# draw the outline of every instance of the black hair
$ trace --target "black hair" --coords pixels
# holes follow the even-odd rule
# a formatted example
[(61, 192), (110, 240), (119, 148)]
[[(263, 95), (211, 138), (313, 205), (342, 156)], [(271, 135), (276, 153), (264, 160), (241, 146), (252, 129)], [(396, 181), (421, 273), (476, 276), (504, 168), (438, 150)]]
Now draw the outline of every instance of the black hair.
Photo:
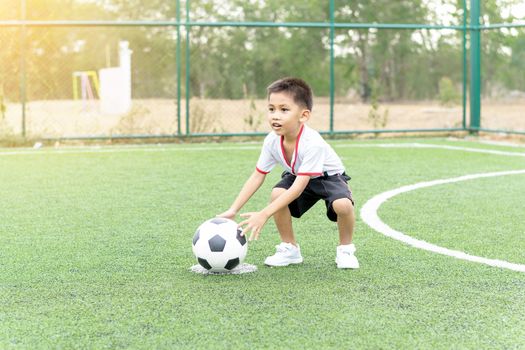
[(313, 106), (313, 96), (312, 90), (308, 84), (303, 80), (299, 78), (290, 77), (286, 77), (278, 80), (274, 82), (268, 86), (267, 90), (268, 98), (272, 93), (285, 92), (289, 93), (293, 97), (294, 102), (305, 107), (311, 111)]

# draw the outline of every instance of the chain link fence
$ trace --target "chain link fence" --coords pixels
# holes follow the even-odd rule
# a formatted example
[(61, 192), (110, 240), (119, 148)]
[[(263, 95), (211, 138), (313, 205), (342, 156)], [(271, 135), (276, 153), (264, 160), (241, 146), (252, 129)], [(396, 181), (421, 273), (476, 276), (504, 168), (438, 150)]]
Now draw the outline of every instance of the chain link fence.
[(523, 109), (525, 105), (525, 31), (520, 23), (500, 28), (474, 28), (468, 22), (466, 4), (453, 7), (452, 2), (440, 1), (451, 6), (444, 12), (432, 2), (421, 2), (416, 5), (376, 1), (351, 2), (293, 1), (154, 1), (145, 5), (142, 1), (69, 1), (66, 6), (59, 1), (11, 0), (9, 11), (0, 11), (0, 134), (19, 135), (35, 139), (146, 137), (173, 137), (215, 135), (261, 135), (269, 131), (266, 121), (265, 87), (282, 76), (300, 76), (312, 85), (315, 96), (311, 126), (325, 133), (371, 133), (429, 131), (457, 131), (469, 129), (468, 77), (469, 73), (469, 31), (481, 29), (482, 39), (482, 129), (522, 133), (525, 128)]

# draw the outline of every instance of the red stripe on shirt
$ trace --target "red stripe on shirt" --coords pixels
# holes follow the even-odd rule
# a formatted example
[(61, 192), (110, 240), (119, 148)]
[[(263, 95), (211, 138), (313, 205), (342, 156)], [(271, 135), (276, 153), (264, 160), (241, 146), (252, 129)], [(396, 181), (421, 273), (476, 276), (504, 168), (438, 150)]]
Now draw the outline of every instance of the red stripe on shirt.
[(256, 166), (256, 170), (260, 173), (265, 175), (269, 173), (270, 172), (266, 172), (262, 170), (257, 167)]
[(286, 156), (286, 154), (284, 146), (284, 136), (281, 136), (280, 141), (281, 150), (283, 157), (283, 158), (288, 166), (291, 168), (291, 165)]
[(298, 134), (295, 147), (295, 154), (293, 162), (291, 167), (292, 169), (292, 173), (295, 173), (295, 169), (294, 168), (296, 163), (298, 152), (298, 147), (301, 136), (304, 128), (304, 124), (300, 126), (302, 127), (301, 128)]
[(323, 173), (309, 172), (311, 173), (305, 172), (300, 172), (302, 173), (297, 173), (298, 177), (299, 175), (310, 176), (319, 176), (323, 175)]

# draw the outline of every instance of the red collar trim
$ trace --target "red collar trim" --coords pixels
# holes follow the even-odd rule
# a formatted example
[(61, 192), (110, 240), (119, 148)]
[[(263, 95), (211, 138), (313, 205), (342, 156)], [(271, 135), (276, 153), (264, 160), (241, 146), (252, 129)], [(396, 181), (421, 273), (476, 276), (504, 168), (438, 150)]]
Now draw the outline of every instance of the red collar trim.
[(281, 136), (281, 141), (280, 139), (281, 146), (281, 150), (283, 157), (283, 158), (292, 171), (292, 174), (295, 174), (295, 169), (294, 169), (297, 159), (299, 142), (303, 132), (304, 128), (304, 124), (302, 124), (298, 134), (297, 137), (295, 145), (294, 154), (293, 160), (291, 164), (290, 163), (287, 159), (284, 147), (284, 136)]
[(284, 147), (284, 136), (281, 136), (280, 141), (281, 150), (282, 156), (285, 161), (287, 165), (291, 167), (291, 165), (288, 161), (286, 157), (286, 153)]

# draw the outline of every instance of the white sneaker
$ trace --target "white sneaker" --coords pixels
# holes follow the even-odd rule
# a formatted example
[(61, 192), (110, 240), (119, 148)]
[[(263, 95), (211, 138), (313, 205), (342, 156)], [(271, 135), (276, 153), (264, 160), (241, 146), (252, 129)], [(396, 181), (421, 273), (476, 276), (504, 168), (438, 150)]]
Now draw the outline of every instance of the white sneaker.
[(274, 267), (281, 266), (287, 266), (291, 264), (299, 264), (303, 262), (303, 258), (301, 255), (299, 246), (296, 246), (290, 243), (283, 242), (276, 246), (276, 253), (273, 255), (266, 258), (264, 264), (270, 266)]
[(337, 247), (336, 263), (338, 268), (343, 269), (349, 268), (352, 269), (359, 269), (359, 262), (354, 254), (356, 249), (354, 244), (349, 244), (347, 245), (341, 245)]

